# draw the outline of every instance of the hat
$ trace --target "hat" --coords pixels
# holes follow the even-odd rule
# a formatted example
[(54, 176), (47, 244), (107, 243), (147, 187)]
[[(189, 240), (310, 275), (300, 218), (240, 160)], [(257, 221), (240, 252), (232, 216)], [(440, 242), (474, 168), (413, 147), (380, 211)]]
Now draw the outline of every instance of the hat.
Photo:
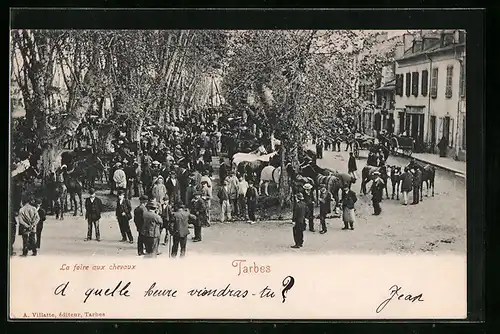
[(307, 183), (305, 184), (304, 184), (303, 188), (307, 190), (309, 190), (313, 188), (313, 186), (311, 184)]
[(120, 162), (116, 162), (115, 166), (120, 166), (123, 164)]
[(302, 193), (298, 193), (296, 196), (297, 199), (299, 200), (303, 200), (304, 198), (303, 194)]
[(373, 171), (373, 175), (380, 175), (380, 172), (379, 171), (375, 171), (374, 173)]
[(124, 164), (128, 163), (128, 161), (129, 160), (125, 159), (123, 161)]
[(158, 165), (161, 163), (159, 162), (155, 160), (155, 162), (154, 160), (152, 164), (154, 165)]
[(176, 174), (175, 170), (171, 170), (170, 173), (170, 175), (175, 175)]
[(147, 208), (150, 209), (157, 209), (158, 207), (157, 203), (155, 202), (157, 201), (151, 200), (153, 201), (149, 201), (146, 205)]
[(118, 196), (123, 195), (126, 193), (122, 190), (119, 190), (117, 193)]
[(144, 195), (141, 195), (139, 198), (140, 203), (141, 202), (145, 202), (149, 200), (148, 196)]
[(90, 195), (95, 194), (95, 189), (94, 188), (90, 188), (89, 191), (89, 193)]

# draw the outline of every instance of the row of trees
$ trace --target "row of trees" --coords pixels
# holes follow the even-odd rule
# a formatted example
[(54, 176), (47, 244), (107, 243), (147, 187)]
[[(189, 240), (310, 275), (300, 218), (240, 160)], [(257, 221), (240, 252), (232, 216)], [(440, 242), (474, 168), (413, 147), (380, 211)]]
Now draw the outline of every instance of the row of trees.
[[(373, 79), (381, 72), (381, 68), (392, 60), (393, 55), (378, 55), (374, 61), (363, 61), (359, 67), (353, 61), (353, 56), (373, 45), (377, 34), (360, 31), (341, 30), (331, 31), (296, 30), (276, 30), (268, 31), (240, 31), (232, 33), (229, 45), (229, 50), (223, 87), (224, 94), (229, 103), (240, 108), (251, 108), (251, 119), (265, 132), (273, 134), (282, 141), (282, 167), (286, 161), (291, 161), (294, 168), (298, 169), (298, 150), (305, 141), (307, 132), (313, 135), (324, 135), (331, 131), (330, 124), (338, 117), (350, 117), (357, 111), (356, 80), (369, 78)], [(288, 176), (282, 168), (280, 192), (281, 205), (285, 204), (289, 196)]]
[[(372, 78), (389, 59), (387, 55), (376, 55), (375, 60), (355, 67), (352, 56), (373, 44), (375, 34), (358, 31), (341, 30), (331, 31), (304, 30), (204, 31), (197, 30), (159, 31), (72, 31), (15, 30), (11, 32), (11, 79), (19, 87), (26, 112), (24, 131), (17, 138), (33, 137), (42, 150), (41, 170), (45, 172), (52, 169), (64, 143), (73, 135), (84, 117), (96, 106), (100, 111), (106, 99), (112, 99), (112, 113), (107, 117), (116, 124), (126, 124), (138, 133), (145, 122), (163, 123), (176, 120), (180, 115), (207, 103), (213, 74), (223, 75), (223, 84), (220, 92), (231, 109), (239, 111), (248, 110), (249, 119), (268, 136), (274, 134), (283, 144), (282, 164), (290, 160), (296, 169), (298, 162), (298, 149), (305, 141), (306, 130), (313, 135), (320, 135), (329, 131), (328, 124), (339, 116), (349, 116), (356, 112), (357, 98), (354, 84), (358, 78)], [(54, 84), (58, 77), (62, 77), (62, 88), (66, 93), (63, 113), (54, 118), (51, 97), (55, 89)], [(287, 174), (282, 172), (282, 205), (288, 197)]]
[[(181, 113), (206, 103), (209, 77), (220, 69), (223, 58), (226, 52), (227, 34), (221, 31), (75, 31), (16, 30), (11, 32), (11, 78), (20, 89), (26, 114), (23, 133), (17, 134), (16, 138), (27, 138), (32, 135), (42, 151), (40, 162), (43, 172), (52, 170), (64, 143), (73, 136), (85, 115), (96, 105), (101, 109), (106, 99), (112, 99), (113, 110), (109, 118), (114, 120), (115, 124), (127, 124), (139, 131), (145, 121), (152, 120), (160, 123), (175, 120)], [(66, 92), (65, 109), (55, 123), (49, 123), (54, 110), (50, 102), (53, 91), (61, 88)], [(63, 87), (53, 87), (58, 75), (63, 77)]]

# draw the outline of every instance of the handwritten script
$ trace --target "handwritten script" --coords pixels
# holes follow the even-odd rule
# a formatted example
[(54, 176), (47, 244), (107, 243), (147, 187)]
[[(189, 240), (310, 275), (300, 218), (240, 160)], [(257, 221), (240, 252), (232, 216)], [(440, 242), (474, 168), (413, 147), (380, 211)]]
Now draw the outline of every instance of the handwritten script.
[[(152, 282), (147, 289), (142, 289), (142, 297), (147, 298), (176, 298), (181, 295), (198, 298), (206, 297), (225, 298), (239, 298), (244, 299), (248, 297), (253, 297), (261, 299), (274, 299), (276, 295), (272, 288), (267, 285), (258, 291), (250, 291), (247, 289), (233, 286), (229, 283), (220, 287), (196, 287), (183, 292), (171, 287), (163, 287), (157, 282)], [(132, 282), (119, 281), (110, 286), (96, 286), (87, 288), (82, 291), (82, 303), (86, 303), (94, 299), (105, 298), (126, 298), (131, 297), (133, 289)], [(288, 294), (294, 285), (295, 279), (291, 276), (286, 276), (282, 283), (283, 288), (282, 293), (282, 302), (284, 302)], [(53, 294), (57, 296), (63, 297), (67, 296), (71, 282), (67, 281), (60, 284), (54, 289)]]
[(412, 303), (419, 302), (423, 302), (423, 294), (421, 293), (417, 295), (405, 294), (401, 292), (402, 287), (401, 287), (397, 285), (392, 285), (389, 290), (390, 294), (389, 298), (385, 299), (376, 309), (376, 313), (380, 313), (393, 299), (400, 301), (408, 301)]

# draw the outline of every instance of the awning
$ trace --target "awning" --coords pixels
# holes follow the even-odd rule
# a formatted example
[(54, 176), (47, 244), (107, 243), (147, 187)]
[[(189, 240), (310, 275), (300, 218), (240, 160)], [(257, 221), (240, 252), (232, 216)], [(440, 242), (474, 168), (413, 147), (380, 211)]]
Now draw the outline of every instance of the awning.
[(386, 86), (380, 87), (375, 89), (374, 91), (391, 91), (395, 90), (395, 85), (388, 85), (390, 86)]

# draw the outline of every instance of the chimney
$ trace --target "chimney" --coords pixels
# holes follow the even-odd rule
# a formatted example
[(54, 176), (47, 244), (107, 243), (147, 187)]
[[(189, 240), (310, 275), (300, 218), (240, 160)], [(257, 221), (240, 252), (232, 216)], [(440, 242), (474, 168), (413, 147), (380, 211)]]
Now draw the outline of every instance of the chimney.
[(413, 34), (405, 33), (403, 36), (404, 55), (405, 54), (408, 52), (411, 52), (413, 46), (414, 38)]

